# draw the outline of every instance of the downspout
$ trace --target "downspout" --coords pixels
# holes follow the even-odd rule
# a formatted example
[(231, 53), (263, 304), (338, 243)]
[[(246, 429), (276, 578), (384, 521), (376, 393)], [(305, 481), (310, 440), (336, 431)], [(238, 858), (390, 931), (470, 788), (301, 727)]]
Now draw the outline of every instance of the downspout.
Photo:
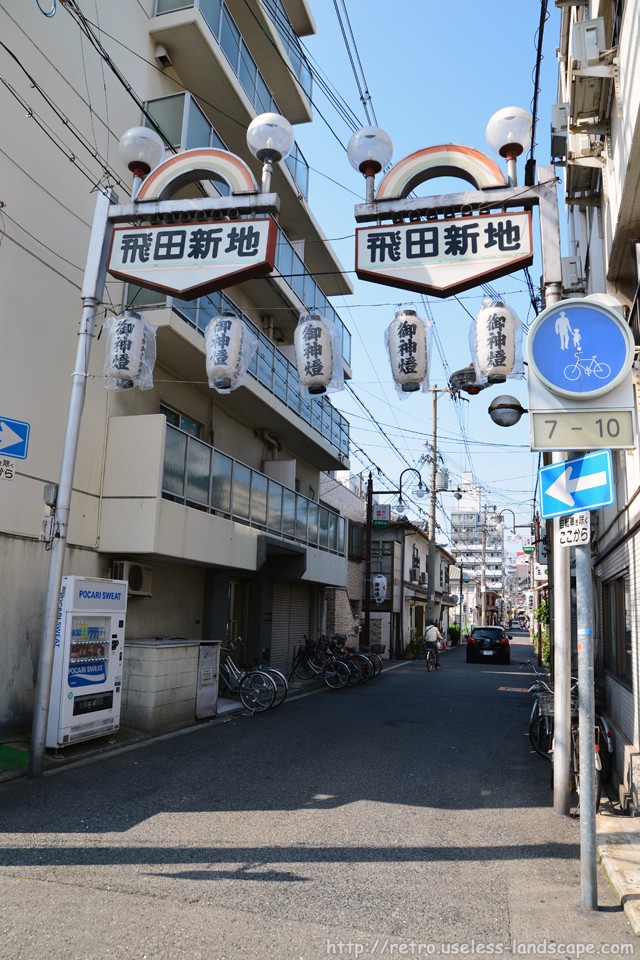
[(406, 528), (402, 527), (402, 532), (400, 592), (400, 606), (399, 629), (399, 637), (396, 646), (396, 659), (401, 659), (403, 651), (404, 629), (404, 612), (405, 592), (404, 588), (405, 578), (405, 555), (406, 533)]

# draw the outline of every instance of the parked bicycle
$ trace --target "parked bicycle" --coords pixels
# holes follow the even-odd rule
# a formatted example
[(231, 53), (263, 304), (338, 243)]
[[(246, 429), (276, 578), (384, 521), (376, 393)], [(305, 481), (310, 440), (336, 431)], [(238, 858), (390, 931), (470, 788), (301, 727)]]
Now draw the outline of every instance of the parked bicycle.
[[(287, 679), (281, 671), (273, 667), (265, 660), (257, 660), (251, 666), (248, 672), (252, 672), (256, 671), (268, 674), (274, 682), (276, 687), (276, 697), (272, 705), (272, 709), (274, 709), (282, 704), (285, 700), (288, 694), (289, 687)], [(238, 645), (242, 645), (242, 638), (238, 637), (237, 643), (229, 642), (229, 649), (235, 650)]]
[(230, 648), (223, 648), (228, 655), (220, 662), (219, 675), (220, 682), (227, 692), (234, 696), (239, 696), (244, 707), (252, 713), (264, 711), (272, 707), (276, 699), (277, 693), (276, 683), (268, 673), (255, 670), (247, 671), (240, 668), (232, 659)]

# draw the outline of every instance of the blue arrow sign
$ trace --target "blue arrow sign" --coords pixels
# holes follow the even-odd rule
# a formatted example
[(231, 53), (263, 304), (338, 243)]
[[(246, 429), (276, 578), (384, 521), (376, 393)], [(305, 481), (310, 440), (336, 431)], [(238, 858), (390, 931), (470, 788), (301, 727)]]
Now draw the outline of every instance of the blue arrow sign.
[(587, 511), (610, 505), (614, 500), (611, 450), (598, 450), (579, 457), (542, 467), (539, 471), (540, 493), (540, 516), (545, 519), (572, 514), (578, 511)]
[(14, 457), (18, 459), (26, 459), (27, 455), (29, 439), (30, 427), (29, 423), (3, 417), (0, 416), (0, 456), (7, 456)]
[(542, 312), (532, 324), (527, 343), (528, 359), (535, 373), (552, 393), (577, 399), (588, 399), (608, 392), (630, 373), (634, 354), (634, 343), (630, 328), (608, 307), (585, 299), (561, 301)]

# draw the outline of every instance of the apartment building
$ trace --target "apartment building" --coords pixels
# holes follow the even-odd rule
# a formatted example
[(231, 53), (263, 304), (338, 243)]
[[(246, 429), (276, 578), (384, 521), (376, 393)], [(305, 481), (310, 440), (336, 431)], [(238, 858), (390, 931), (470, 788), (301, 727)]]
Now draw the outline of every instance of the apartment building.
[[(64, 573), (96, 577), (119, 576), (129, 581), (126, 640), (242, 640), (241, 655), (247, 660), (265, 653), (277, 667), (288, 668), (295, 645), (318, 630), (325, 588), (346, 586), (346, 521), (319, 498), (321, 472), (349, 467), (349, 425), (325, 395), (310, 396), (299, 389), (293, 335), (300, 315), (315, 309), (341, 325), (344, 375), (350, 376), (350, 336), (327, 298), (350, 292), (350, 285), (307, 202), (310, 171), (306, 159), (295, 144), (287, 160), (275, 165), (271, 187), (280, 199), (274, 272), (188, 301), (108, 280), (92, 347), (74, 480)], [(97, 191), (108, 184), (128, 203), (132, 176), (118, 155), (119, 137), (132, 126), (156, 124), (165, 138), (167, 154), (197, 147), (215, 147), (242, 158), (260, 183), (261, 165), (246, 148), (246, 128), (257, 114), (277, 111), (294, 125), (311, 122), (312, 75), (298, 39), (315, 31), (308, 0), (136, 0), (113, 0), (106, 4), (76, 0), (51, 5), (50, 17), (32, 0), (0, 0), (3, 142), (0, 152), (0, 293), (6, 344), (2, 417), (28, 425), (28, 453), (19, 457), (3, 456), (0, 504), (0, 580), (2, 584), (0, 730), (29, 725), (43, 624), (55, 487), (58, 483), (81, 310), (80, 293)], [(151, 390), (105, 390), (102, 319), (131, 306), (156, 330), (157, 356)], [(225, 395), (208, 388), (203, 334), (210, 320), (227, 308), (240, 318), (259, 339), (244, 385)], [(209, 181), (189, 188), (214, 198), (228, 192), (227, 183)]]
[(469, 475), (464, 474), (458, 492), (457, 508), (451, 511), (451, 542), (458, 566), (462, 571), (462, 623), (493, 623), (502, 618), (501, 604), (504, 586), (504, 525), (495, 505), (482, 504), (482, 490), (472, 483)]
[[(640, 78), (638, 74), (640, 3), (635, 0), (593, 0), (563, 4), (559, 48), (559, 80), (552, 132), (552, 153), (562, 178), (567, 215), (569, 249), (563, 281), (564, 296), (605, 295), (607, 304), (618, 309), (632, 328), (636, 346), (640, 344), (638, 283), (640, 258)], [(592, 515), (592, 551), (597, 590), (596, 643), (597, 682), (605, 695), (606, 709), (615, 727), (617, 779), (623, 804), (640, 810), (640, 758), (639, 618), (640, 602), (638, 570), (640, 559), (640, 460), (636, 441), (635, 450), (614, 452), (615, 504)]]

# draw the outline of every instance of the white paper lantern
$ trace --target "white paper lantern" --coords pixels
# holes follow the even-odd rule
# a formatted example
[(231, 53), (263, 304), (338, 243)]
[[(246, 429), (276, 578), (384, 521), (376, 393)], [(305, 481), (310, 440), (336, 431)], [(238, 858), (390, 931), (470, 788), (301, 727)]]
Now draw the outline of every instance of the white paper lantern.
[(228, 391), (239, 385), (243, 381), (246, 367), (243, 361), (245, 353), (245, 340), (248, 333), (246, 326), (235, 314), (226, 311), (210, 321), (205, 332), (206, 370), (210, 386), (221, 391)]
[(108, 388), (121, 389), (136, 387), (147, 390), (153, 386), (152, 374), (155, 361), (155, 327), (148, 326), (140, 314), (128, 310), (117, 316), (108, 318), (104, 324), (106, 339), (104, 374)]
[(323, 394), (333, 379), (334, 365), (334, 354), (331, 324), (317, 313), (301, 316), (294, 333), (294, 342), (299, 383), (311, 394)]
[(385, 602), (387, 591), (387, 577), (381, 574), (379, 574), (374, 577), (373, 583), (374, 593), (374, 597), (376, 604), (381, 604)]
[(404, 309), (396, 312), (395, 317), (387, 330), (387, 343), (392, 373), (395, 383), (400, 387), (402, 392), (413, 392), (419, 390), (428, 373), (427, 362), (427, 339), (425, 322), (413, 310)]
[(484, 302), (475, 322), (475, 365), (480, 377), (490, 379), (495, 382), (505, 379), (513, 372), (518, 360), (516, 347), (520, 328), (520, 322), (517, 317), (507, 305), (499, 301)]

